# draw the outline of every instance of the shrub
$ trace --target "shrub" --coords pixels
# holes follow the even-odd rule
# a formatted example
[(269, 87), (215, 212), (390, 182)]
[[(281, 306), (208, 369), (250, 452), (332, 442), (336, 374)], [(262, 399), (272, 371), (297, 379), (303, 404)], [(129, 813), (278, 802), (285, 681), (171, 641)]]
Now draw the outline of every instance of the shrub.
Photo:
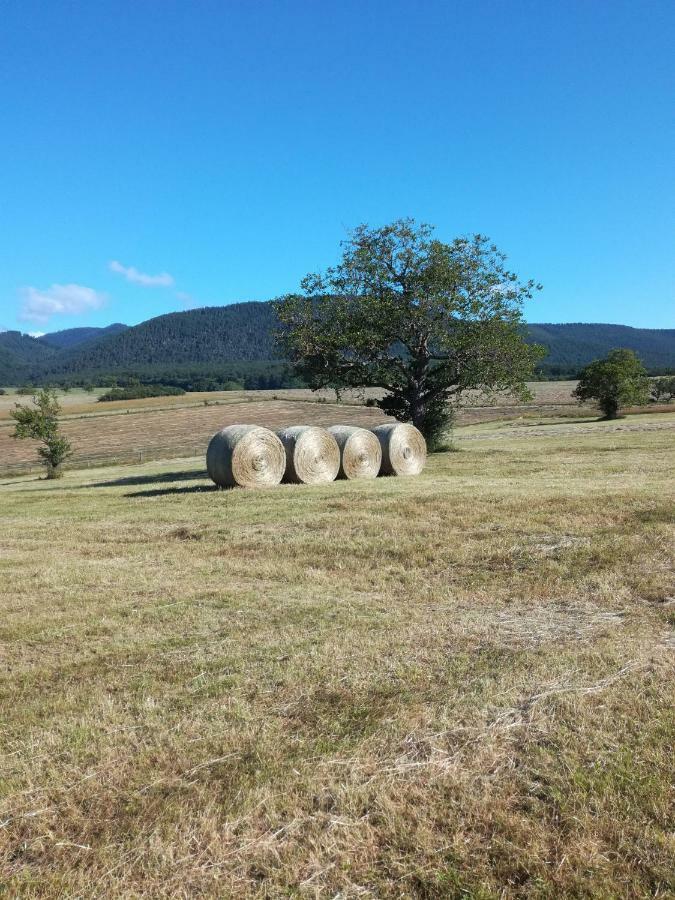
[(650, 386), (651, 396), (654, 402), (663, 402), (670, 403), (675, 397), (675, 376), (670, 376), (653, 379)]
[(123, 388), (117, 387), (112, 388), (98, 398), (98, 402), (107, 402), (121, 400), (129, 400), (163, 396), (176, 396), (185, 394), (185, 390), (177, 387), (161, 385), (137, 385)]

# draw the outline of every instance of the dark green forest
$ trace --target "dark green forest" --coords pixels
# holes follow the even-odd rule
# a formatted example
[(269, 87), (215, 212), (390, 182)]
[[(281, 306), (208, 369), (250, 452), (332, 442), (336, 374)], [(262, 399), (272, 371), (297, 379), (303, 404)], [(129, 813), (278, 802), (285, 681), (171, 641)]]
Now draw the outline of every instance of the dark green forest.
[[(44, 384), (124, 386), (139, 381), (145, 384), (163, 384), (186, 390), (212, 390), (239, 385), (251, 389), (291, 387), (302, 384), (282, 359), (273, 339), (276, 322), (272, 306), (266, 302), (248, 302), (219, 307), (210, 307), (162, 315), (132, 327), (116, 324), (103, 329), (89, 328), (65, 329), (36, 339), (15, 331), (0, 333), (0, 385)], [(638, 329), (620, 325), (568, 323), (527, 325), (527, 341), (542, 344), (548, 351), (539, 368), (540, 378), (574, 378), (584, 365), (618, 347), (634, 349), (651, 375), (675, 371), (675, 329)]]
[(98, 341), (104, 337), (126, 330), (129, 326), (121, 323), (114, 323), (103, 328), (91, 327), (83, 327), (67, 329), (42, 335), (37, 340), (41, 343), (56, 349), (68, 349), (89, 341)]

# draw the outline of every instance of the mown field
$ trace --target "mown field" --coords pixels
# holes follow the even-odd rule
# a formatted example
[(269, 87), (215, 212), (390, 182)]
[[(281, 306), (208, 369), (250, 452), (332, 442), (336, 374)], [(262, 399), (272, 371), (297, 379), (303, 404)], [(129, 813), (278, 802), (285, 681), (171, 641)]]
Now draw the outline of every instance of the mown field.
[[(327, 425), (345, 423), (371, 427), (390, 420), (376, 408), (364, 407), (364, 394), (348, 393), (338, 405), (333, 391), (281, 390), (200, 393), (98, 404), (97, 393), (88, 394), (83, 391), (71, 391), (60, 396), (63, 412), (63, 431), (73, 444), (74, 454), (68, 465), (74, 467), (120, 462), (132, 462), (204, 453), (213, 432), (229, 424), (249, 422), (276, 429), (295, 424)], [(500, 397), (488, 401), (477, 396), (467, 397), (467, 406), (458, 413), (460, 424), (539, 414), (558, 415), (565, 412), (578, 417), (579, 411), (571, 395), (575, 382), (551, 382), (531, 384), (534, 395), (532, 404), (515, 406), (512, 398)], [(15, 402), (30, 402), (30, 398), (8, 394), (0, 396), (0, 476), (39, 469), (35, 443), (29, 441), (17, 442), (12, 438), (13, 426), (10, 414)]]
[(0, 894), (17, 897), (672, 897), (675, 602), (673, 543), (675, 415), (631, 417), (621, 423), (484, 424), (457, 430), (458, 452), (435, 455), (421, 477), (311, 487), (287, 486), (256, 492), (213, 490), (200, 457), (68, 473), (60, 483), (22, 477), (0, 483)]

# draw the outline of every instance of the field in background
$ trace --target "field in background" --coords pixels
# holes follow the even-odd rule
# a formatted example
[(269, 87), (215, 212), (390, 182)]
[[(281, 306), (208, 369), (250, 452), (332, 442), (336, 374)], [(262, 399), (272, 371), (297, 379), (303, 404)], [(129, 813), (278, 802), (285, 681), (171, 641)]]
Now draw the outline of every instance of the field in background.
[(202, 458), (67, 473), (60, 483), (25, 477), (0, 485), (0, 886), (9, 896), (188, 896), (425, 897), (669, 896), (673, 890), (672, 745), (674, 729), (673, 430), (649, 428), (674, 416), (640, 416), (616, 423), (534, 425), (478, 424), (458, 431), (461, 452), (435, 455), (421, 477), (309, 487), (284, 486), (260, 492), (215, 491), (205, 477)]
[[(278, 428), (301, 423), (327, 425), (339, 423), (373, 426), (390, 420), (377, 409), (362, 406), (366, 397), (378, 395), (374, 390), (364, 394), (349, 391), (337, 405), (333, 391), (286, 390), (191, 393), (176, 397), (161, 397), (101, 404), (97, 402), (98, 391), (91, 394), (74, 390), (59, 396), (63, 409), (63, 430), (76, 448), (69, 465), (74, 468), (116, 462), (131, 462), (203, 453), (213, 432), (229, 424), (247, 422)], [(458, 423), (463, 424), (532, 415), (580, 414), (570, 394), (577, 382), (549, 382), (530, 385), (535, 397), (530, 405), (515, 404), (508, 396), (486, 401), (475, 395), (466, 397), (468, 405), (458, 414)], [(9, 414), (16, 401), (29, 402), (30, 398), (8, 394), (0, 397), (0, 474), (10, 475), (39, 470), (33, 442), (12, 439), (13, 424)]]
[[(315, 402), (320, 399), (331, 403), (335, 402), (335, 392), (331, 390), (312, 391), (303, 389), (243, 391), (190, 392), (179, 396), (148, 398), (129, 401), (115, 401), (103, 404), (97, 402), (100, 395), (107, 389), (96, 389), (90, 392), (75, 388), (67, 392), (57, 390), (65, 415), (94, 413), (98, 415), (128, 410), (167, 408), (202, 405), (205, 401), (219, 403), (246, 400), (266, 400), (279, 399)], [(546, 406), (557, 407), (576, 403), (571, 396), (577, 381), (556, 381), (552, 382), (533, 382), (528, 385), (534, 396), (532, 407)], [(0, 421), (7, 419), (15, 402), (28, 402), (30, 397), (17, 395), (14, 389), (6, 388), (7, 393), (0, 396)], [(499, 397), (493, 401), (485, 401), (475, 392), (468, 392), (466, 402), (480, 406), (514, 406), (513, 400), (507, 396)], [(382, 396), (382, 391), (367, 389), (363, 391), (346, 391), (343, 395), (343, 403), (361, 405), (365, 398)]]
[[(364, 395), (349, 391), (337, 405), (333, 391), (295, 390), (190, 393), (180, 396), (97, 403), (95, 394), (89, 395), (82, 391), (72, 391), (59, 397), (63, 407), (63, 431), (72, 442), (75, 452), (67, 467), (78, 468), (204, 454), (210, 438), (216, 430), (230, 424), (253, 423), (276, 429), (295, 424), (314, 424), (326, 426), (341, 423), (371, 427), (391, 420), (376, 408), (363, 406), (366, 396), (376, 396), (378, 392), (370, 391)], [(590, 406), (580, 407), (571, 396), (577, 382), (537, 382), (529, 385), (534, 395), (532, 403), (516, 404), (508, 395), (487, 401), (475, 394), (467, 396), (457, 416), (457, 426), (464, 426), (497, 421), (516, 421), (529, 426), (540, 421), (597, 419), (597, 411)], [(32, 441), (17, 441), (12, 438), (13, 424), (9, 414), (16, 401), (29, 402), (30, 398), (0, 394), (0, 477), (41, 471)], [(650, 420), (657, 413), (675, 410), (675, 405), (661, 406), (650, 405), (634, 411), (649, 415)]]

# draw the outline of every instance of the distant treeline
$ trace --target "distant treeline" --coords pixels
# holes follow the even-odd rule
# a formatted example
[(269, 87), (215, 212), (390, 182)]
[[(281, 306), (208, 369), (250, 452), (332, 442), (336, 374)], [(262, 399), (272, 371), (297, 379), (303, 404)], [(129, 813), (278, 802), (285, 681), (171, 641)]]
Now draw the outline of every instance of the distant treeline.
[(187, 392), (234, 390), (269, 390), (307, 386), (294, 372), (290, 364), (282, 362), (252, 362), (227, 365), (219, 367), (207, 365), (170, 369), (163, 367), (144, 366), (121, 372), (92, 372), (46, 379), (31, 384), (46, 383), (65, 388), (77, 387), (87, 389), (94, 387), (106, 387), (117, 389), (132, 390), (140, 385), (149, 388), (153, 386)]

